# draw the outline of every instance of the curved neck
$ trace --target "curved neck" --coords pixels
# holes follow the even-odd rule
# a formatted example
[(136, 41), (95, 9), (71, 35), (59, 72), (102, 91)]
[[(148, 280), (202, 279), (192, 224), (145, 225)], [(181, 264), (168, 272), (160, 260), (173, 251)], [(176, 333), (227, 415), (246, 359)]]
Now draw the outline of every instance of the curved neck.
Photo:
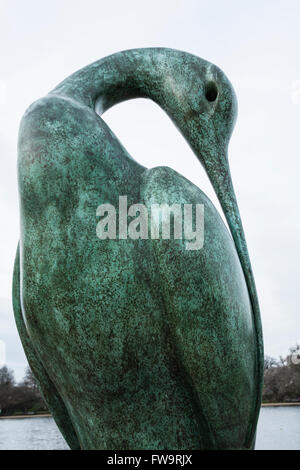
[(173, 78), (170, 65), (170, 60), (175, 54), (185, 54), (171, 49), (159, 48), (149, 48), (147, 49), (134, 49), (114, 54), (91, 64), (75, 73), (59, 84), (51, 93), (63, 95), (76, 100), (96, 110), (100, 115), (112, 106), (125, 100), (136, 98), (150, 98), (164, 108), (165, 100), (164, 90), (166, 90), (170, 77)]

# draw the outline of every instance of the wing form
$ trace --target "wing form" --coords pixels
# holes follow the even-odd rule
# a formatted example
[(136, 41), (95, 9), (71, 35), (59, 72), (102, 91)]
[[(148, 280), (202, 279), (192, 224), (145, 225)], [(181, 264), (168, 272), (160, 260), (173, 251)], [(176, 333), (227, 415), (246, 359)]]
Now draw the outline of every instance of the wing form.
[(47, 373), (39, 359), (28, 334), (23, 318), (20, 297), (20, 269), (19, 246), (18, 247), (15, 260), (13, 280), (13, 306), (16, 324), (28, 362), (39, 385), (39, 387), (48, 406), (63, 436), (72, 450), (80, 450), (80, 445), (77, 436), (75, 432), (67, 410), (53, 383), (50, 379)]
[(201, 204), (204, 208), (204, 246), (199, 250), (188, 250), (186, 234), (180, 239), (174, 240), (152, 239), (153, 254), (156, 258), (167, 315), (166, 319), (171, 330), (179, 364), (186, 379), (197, 418), (201, 439), (206, 448), (221, 449), (229, 448), (234, 449), (245, 448), (245, 441), (255, 398), (255, 365), (256, 357), (255, 334), (249, 297), (243, 273), (233, 241), (221, 218), (211, 202), (197, 187), (174, 171), (166, 167), (159, 167), (145, 172), (141, 192), (141, 196), (149, 210), (153, 204)]

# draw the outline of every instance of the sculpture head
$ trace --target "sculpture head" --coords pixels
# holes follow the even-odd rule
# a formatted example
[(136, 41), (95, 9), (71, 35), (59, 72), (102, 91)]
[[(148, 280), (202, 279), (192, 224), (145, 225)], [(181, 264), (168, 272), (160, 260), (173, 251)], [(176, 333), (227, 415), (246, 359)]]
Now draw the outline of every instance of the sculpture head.
[(216, 66), (202, 59), (189, 54), (185, 54), (185, 66), (179, 69), (173, 65), (167, 72), (163, 84), (165, 103), (164, 107), (188, 142), (205, 168), (208, 169), (211, 160), (217, 159), (217, 155), (212, 156), (212, 148), (218, 155), (227, 153), (227, 147), (235, 124), (237, 113), (237, 100), (231, 84), (223, 72)]

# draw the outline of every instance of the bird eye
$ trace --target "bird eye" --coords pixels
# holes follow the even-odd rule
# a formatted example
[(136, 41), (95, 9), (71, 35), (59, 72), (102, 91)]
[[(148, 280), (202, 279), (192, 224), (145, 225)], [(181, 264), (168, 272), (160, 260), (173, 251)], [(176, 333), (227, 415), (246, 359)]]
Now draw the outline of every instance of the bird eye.
[(205, 86), (205, 96), (208, 101), (211, 102), (215, 101), (218, 95), (218, 90), (216, 84), (213, 82), (208, 82)]

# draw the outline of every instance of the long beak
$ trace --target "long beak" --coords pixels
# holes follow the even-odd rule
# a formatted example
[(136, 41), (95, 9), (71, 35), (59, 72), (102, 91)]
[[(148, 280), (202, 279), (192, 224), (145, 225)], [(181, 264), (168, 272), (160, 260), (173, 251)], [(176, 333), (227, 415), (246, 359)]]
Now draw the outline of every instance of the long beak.
[(228, 164), (227, 153), (218, 157), (218, 164), (210, 158), (210, 164), (203, 163), (203, 158), (200, 158), (201, 163), (203, 164), (218, 198), (230, 229), (244, 274), (245, 279), (252, 307), (254, 325), (256, 336), (257, 353), (256, 364), (256, 372), (258, 379), (256, 394), (256, 400), (253, 406), (253, 411), (248, 430), (246, 442), (246, 447), (252, 447), (255, 436), (255, 431), (260, 409), (261, 397), (263, 382), (263, 366), (264, 362), (263, 349), (262, 330), (260, 316), (260, 312), (255, 284), (241, 219)]

